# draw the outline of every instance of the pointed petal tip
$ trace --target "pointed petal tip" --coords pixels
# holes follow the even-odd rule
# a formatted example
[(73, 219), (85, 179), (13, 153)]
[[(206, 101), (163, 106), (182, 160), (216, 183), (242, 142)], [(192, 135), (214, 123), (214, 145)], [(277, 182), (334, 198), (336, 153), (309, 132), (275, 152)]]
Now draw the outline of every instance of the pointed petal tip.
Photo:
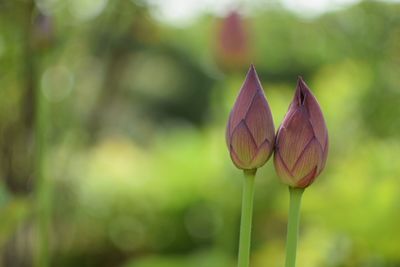
[(303, 92), (306, 91), (310, 91), (309, 87), (308, 86), (301, 75), (299, 75), (298, 78), (297, 84), (297, 88), (303, 91)]
[(247, 75), (251, 74), (255, 74), (257, 76), (256, 70), (254, 65), (255, 64), (251, 63), (249, 68), (248, 73)]
[(244, 84), (242, 87), (243, 88), (251, 88), (257, 90), (263, 90), (262, 87), (261, 83), (258, 76), (257, 72), (253, 63), (251, 63), (249, 68), (248, 72), (247, 72)]
[(296, 101), (299, 106), (302, 105), (304, 105), (304, 103), (307, 97), (307, 95), (311, 94), (311, 91), (301, 75), (298, 76), (298, 77), (295, 95)]
[(301, 89), (306, 88), (307, 88), (307, 86), (302, 76), (300, 74), (298, 77), (297, 83), (297, 87)]

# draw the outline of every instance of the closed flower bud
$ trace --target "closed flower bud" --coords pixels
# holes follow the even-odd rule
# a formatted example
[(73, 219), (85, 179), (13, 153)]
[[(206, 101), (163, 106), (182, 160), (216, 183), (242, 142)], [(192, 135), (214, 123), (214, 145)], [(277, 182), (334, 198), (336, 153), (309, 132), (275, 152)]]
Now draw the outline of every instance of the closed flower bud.
[(324, 168), (326, 162), (328, 150), (328, 135), (326, 126), (321, 109), (316, 99), (301, 77), (299, 77), (294, 98), (284, 119), (278, 131), (276, 139), (275, 148), (274, 162), (276, 170), (282, 181), (292, 187), (304, 188), (310, 185), (321, 172)]
[(240, 169), (255, 169), (264, 165), (271, 155), (273, 150), (275, 134), (272, 115), (257, 74), (253, 65), (251, 65), (233, 108), (230, 114), (226, 131), (226, 139), (232, 161)]
[(243, 17), (236, 11), (231, 11), (220, 23), (218, 29), (218, 33), (215, 39), (217, 40), (215, 54), (217, 61), (222, 68), (228, 70), (237, 69), (241, 69), (246, 66), (249, 59), (251, 50), (250, 43), (250, 33), (246, 23)]

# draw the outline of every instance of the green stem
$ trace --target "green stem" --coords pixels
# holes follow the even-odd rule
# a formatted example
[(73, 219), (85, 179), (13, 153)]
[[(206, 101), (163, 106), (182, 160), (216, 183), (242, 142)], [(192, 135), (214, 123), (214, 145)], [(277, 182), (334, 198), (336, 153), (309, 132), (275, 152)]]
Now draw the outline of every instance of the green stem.
[(251, 236), (252, 216), (253, 210), (254, 185), (256, 169), (252, 170), (245, 170), (244, 173), (245, 177), (244, 182), (242, 200), (242, 209), (240, 231), (239, 249), (238, 262), (238, 267), (248, 267), (249, 265), (250, 252)]
[(288, 222), (287, 231), (286, 257), (286, 262), (285, 267), (296, 267), (296, 259), (297, 245), (298, 235), (300, 216), (300, 212), (301, 200), (304, 189), (302, 188), (297, 188), (289, 187), (290, 197), (290, 202)]

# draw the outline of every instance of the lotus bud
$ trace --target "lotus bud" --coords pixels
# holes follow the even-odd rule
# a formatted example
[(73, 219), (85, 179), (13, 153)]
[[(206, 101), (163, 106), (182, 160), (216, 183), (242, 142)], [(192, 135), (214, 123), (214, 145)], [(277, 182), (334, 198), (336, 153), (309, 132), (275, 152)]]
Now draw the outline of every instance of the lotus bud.
[(221, 21), (219, 26), (217, 38), (215, 38), (217, 42), (216, 45), (216, 58), (221, 67), (228, 70), (236, 69), (240, 69), (247, 65), (250, 55), (250, 33), (246, 23), (243, 17), (237, 11), (232, 11)]
[(310, 185), (321, 172), (324, 168), (327, 159), (328, 147), (328, 133), (323, 115), (317, 100), (301, 77), (299, 77), (294, 98), (278, 131), (275, 144), (274, 162), (276, 170), (282, 181), (292, 187), (304, 188)]
[(232, 161), (240, 169), (248, 170), (258, 168), (265, 164), (272, 154), (274, 143), (275, 133), (272, 115), (254, 66), (251, 65), (229, 117), (226, 132), (226, 139)]

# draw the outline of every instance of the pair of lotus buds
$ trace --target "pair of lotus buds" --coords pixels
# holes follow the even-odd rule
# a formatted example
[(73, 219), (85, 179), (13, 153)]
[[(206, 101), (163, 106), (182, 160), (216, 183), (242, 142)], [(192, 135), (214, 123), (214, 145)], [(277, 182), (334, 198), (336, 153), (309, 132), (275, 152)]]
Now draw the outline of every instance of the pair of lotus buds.
[(275, 168), (282, 182), (292, 187), (305, 188), (311, 184), (324, 168), (326, 162), (328, 150), (328, 135), (325, 121), (320, 106), (303, 79), (299, 77), (295, 94), (283, 121), (276, 134), (273, 121), (272, 114), (254, 66), (251, 66), (229, 117), (226, 132), (226, 139), (232, 161), (239, 169), (252, 170), (259, 168), (265, 164), (274, 152), (274, 162)]

